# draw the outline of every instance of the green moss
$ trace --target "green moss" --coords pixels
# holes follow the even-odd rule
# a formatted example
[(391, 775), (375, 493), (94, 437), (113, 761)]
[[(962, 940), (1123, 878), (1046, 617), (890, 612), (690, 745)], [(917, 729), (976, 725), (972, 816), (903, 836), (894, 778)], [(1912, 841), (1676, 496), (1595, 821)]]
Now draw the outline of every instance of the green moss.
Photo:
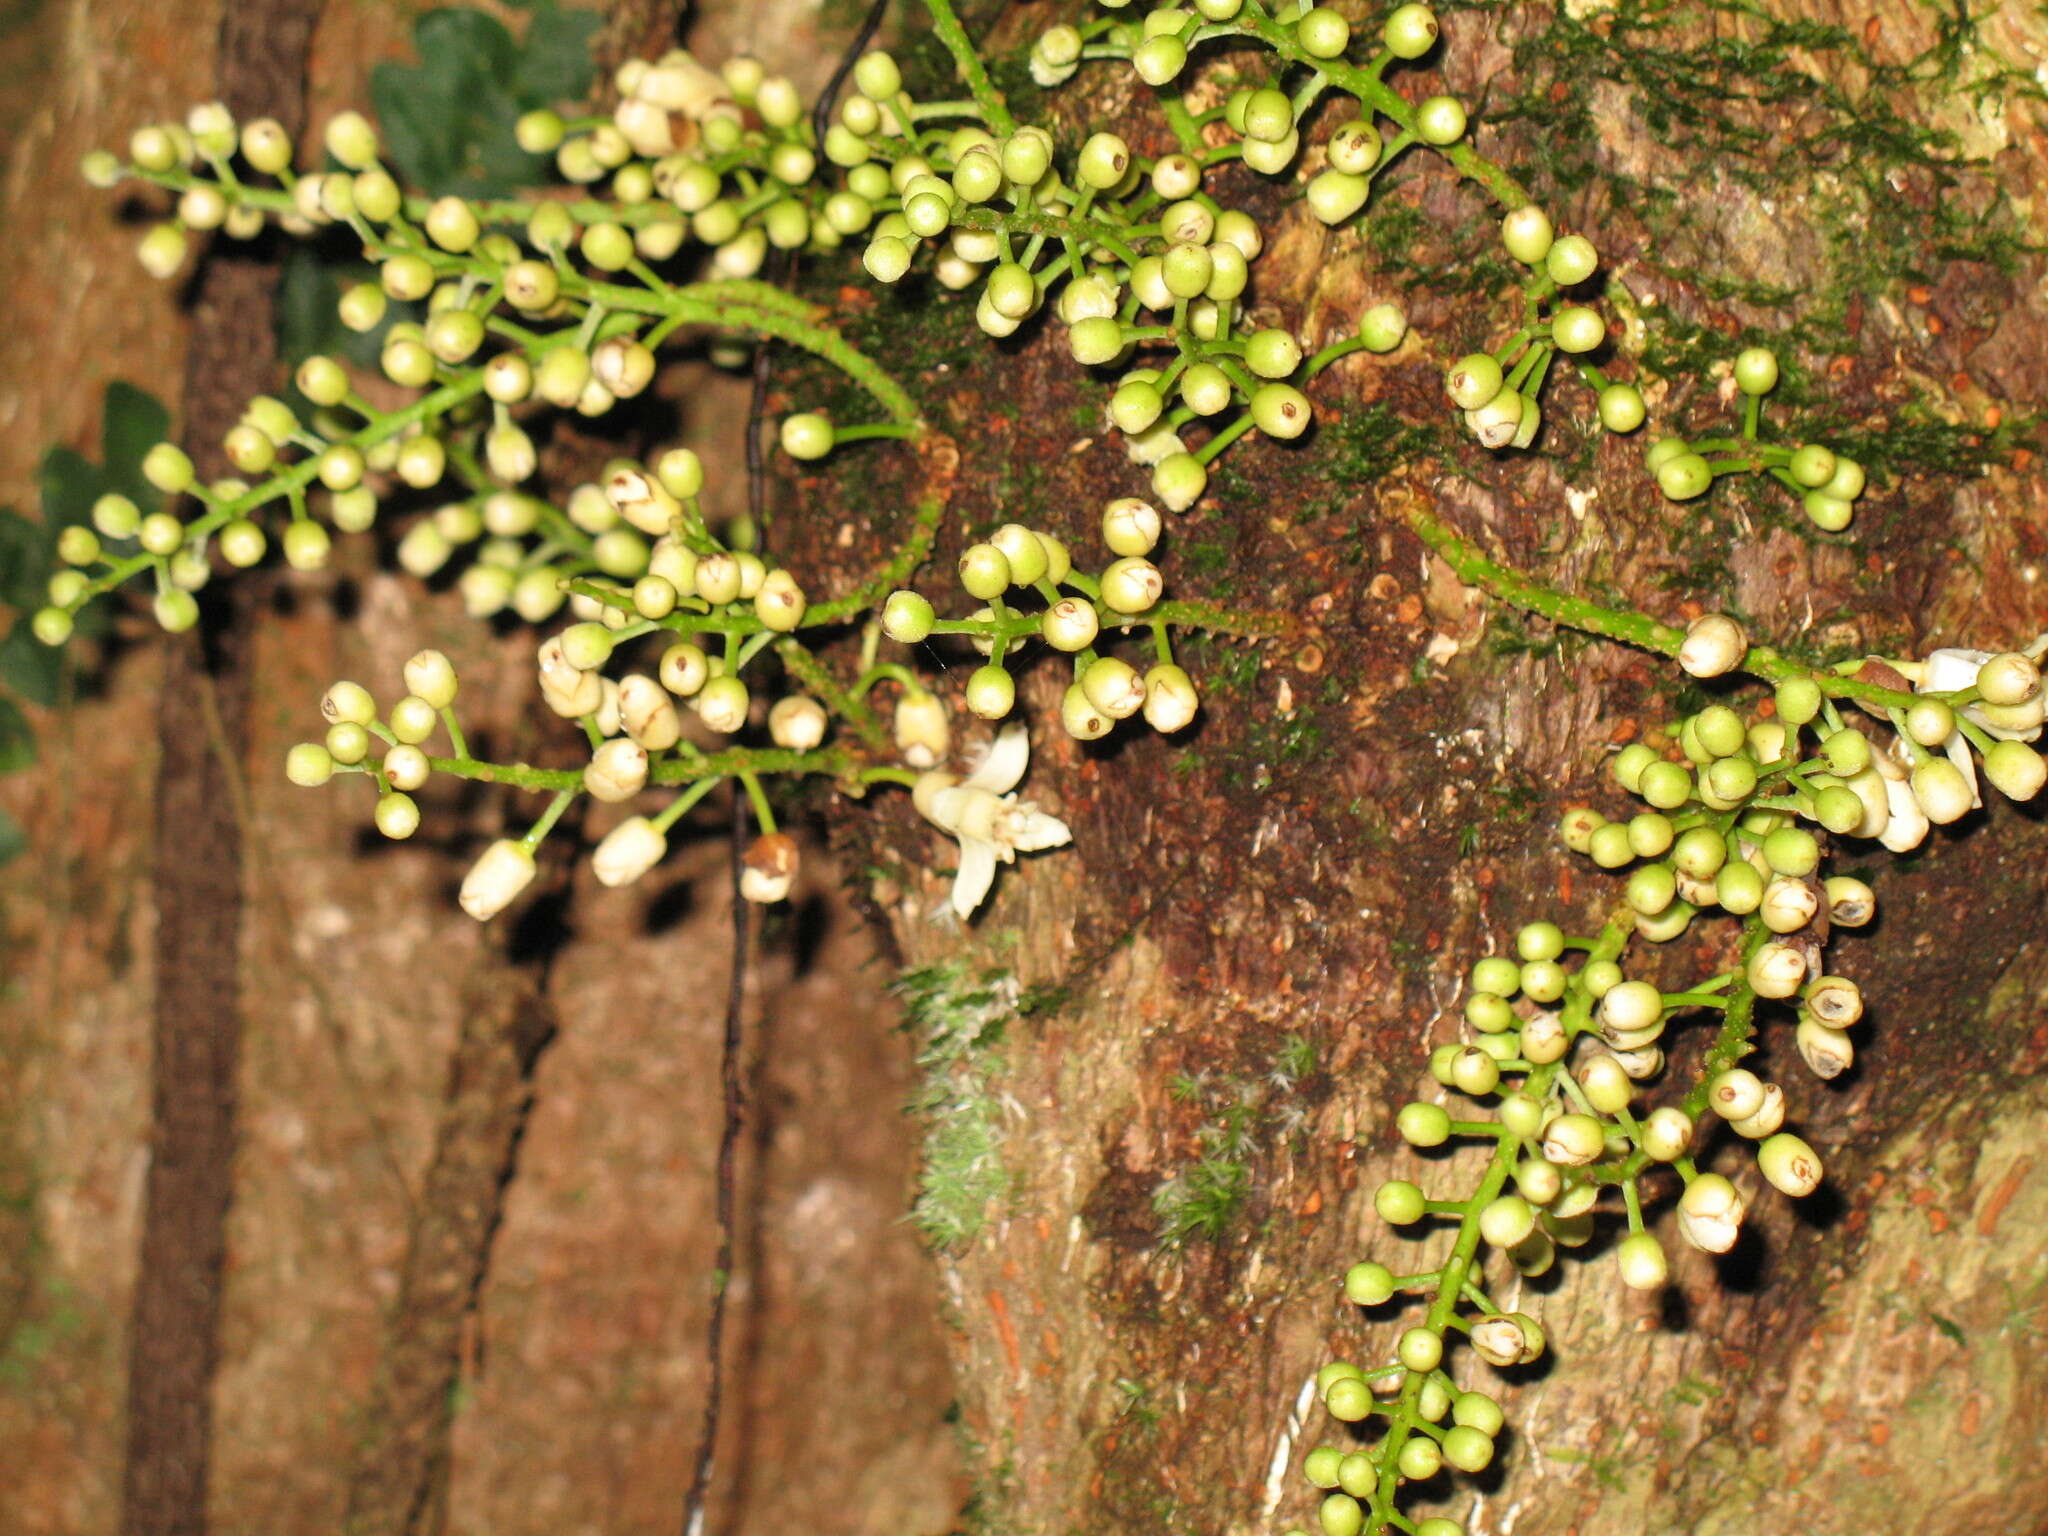
[(925, 1124), (918, 1194), (912, 1206), (912, 1220), (935, 1249), (956, 1249), (972, 1241), (987, 1223), (990, 1207), (1007, 1193), (1011, 1180), (1003, 1160), (1004, 1132), (1001, 1107), (992, 1086), (1001, 1066), (1001, 1046), (1006, 1026), (1017, 1013), (1017, 990), (1012, 978), (1000, 971), (975, 973), (958, 961), (904, 971), (891, 988), (905, 1005), (904, 1028), (912, 1034), (921, 1081), (908, 1106)]

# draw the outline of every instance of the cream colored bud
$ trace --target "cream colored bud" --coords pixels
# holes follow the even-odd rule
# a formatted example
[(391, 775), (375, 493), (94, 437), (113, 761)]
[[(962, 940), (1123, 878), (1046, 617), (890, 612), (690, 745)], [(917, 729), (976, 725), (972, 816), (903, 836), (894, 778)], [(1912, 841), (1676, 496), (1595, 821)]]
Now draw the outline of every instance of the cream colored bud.
[(534, 878), (535, 866), (532, 854), (521, 843), (510, 840), (499, 840), (490, 845), (465, 876), (459, 895), (459, 903), (465, 912), (479, 921), (487, 920), (503, 910)]
[(1693, 621), (1688, 627), (1677, 658), (1682, 669), (1695, 678), (1709, 678), (1723, 675), (1738, 666), (1747, 652), (1748, 644), (1745, 632), (1736, 621), (1724, 614), (1707, 614)]
[(1062, 727), (1076, 740), (1096, 740), (1108, 734), (1115, 722), (1110, 716), (1092, 703), (1079, 683), (1069, 686), (1063, 695), (1061, 707)]
[(741, 596), (742, 576), (739, 560), (732, 554), (721, 551), (699, 558), (695, 575), (697, 595), (715, 606), (733, 602)]
[(894, 741), (906, 764), (919, 769), (932, 769), (948, 755), (952, 744), (946, 707), (936, 696), (922, 689), (909, 689), (901, 696), (895, 709), (892, 724)]
[(1113, 719), (1128, 719), (1142, 708), (1146, 697), (1145, 687), (1134, 668), (1116, 657), (1102, 657), (1090, 665), (1081, 679), (1081, 687), (1089, 702)]
[(1746, 1139), (1757, 1140), (1773, 1135), (1783, 1127), (1786, 1111), (1786, 1100), (1782, 1089), (1777, 1083), (1766, 1083), (1762, 1101), (1755, 1113), (1730, 1121), (1731, 1128)]
[(1746, 975), (1750, 987), (1760, 998), (1781, 999), (1794, 996), (1806, 982), (1808, 971), (1806, 959), (1801, 949), (1786, 944), (1767, 942), (1756, 950), (1747, 964)]
[(1192, 722), (1199, 708), (1199, 694), (1186, 669), (1174, 664), (1162, 663), (1149, 668), (1144, 677), (1145, 700), (1143, 710), (1144, 719), (1155, 730), (1168, 734), (1179, 731)]
[(1824, 1170), (1821, 1160), (1811, 1147), (1800, 1138), (1789, 1133), (1772, 1134), (1758, 1149), (1758, 1164), (1765, 1178), (1782, 1193), (1796, 1198), (1811, 1194), (1822, 1181)]
[(593, 377), (617, 399), (633, 398), (645, 390), (652, 381), (656, 365), (653, 353), (643, 344), (629, 337), (613, 337), (601, 343), (592, 353), (591, 362)]
[(1815, 883), (1805, 879), (1781, 877), (1772, 879), (1766, 887), (1757, 913), (1766, 927), (1776, 933), (1791, 933), (1805, 927), (1816, 916), (1819, 906), (1819, 892)]
[(1687, 1186), (1678, 1203), (1678, 1217), (1682, 1235), (1695, 1247), (1710, 1253), (1725, 1253), (1734, 1246), (1747, 1209), (1738, 1191), (1724, 1176), (1709, 1173), (1699, 1175)]
[(1975, 684), (1986, 704), (2002, 707), (2023, 705), (2041, 692), (2041, 674), (2035, 662), (2019, 652), (2006, 652), (1993, 656), (1984, 662), (1976, 675)]
[(1648, 1232), (1637, 1232), (1624, 1239), (1617, 1247), (1616, 1254), (1619, 1272), (1624, 1284), (1635, 1290), (1654, 1290), (1664, 1285), (1668, 1277), (1668, 1260), (1656, 1236)]
[(794, 632), (801, 623), (807, 608), (805, 593), (787, 570), (777, 568), (766, 573), (753, 597), (756, 616), (767, 629), (780, 633)]
[(734, 734), (745, 726), (751, 703), (751, 697), (745, 684), (737, 677), (720, 675), (709, 678), (696, 696), (698, 714), (707, 727), (722, 734)]
[(1561, 1060), (1569, 1048), (1570, 1036), (1556, 1013), (1545, 1011), (1536, 1013), (1524, 1023), (1520, 1031), (1520, 1047), (1525, 1059), (1537, 1065), (1544, 1065)]
[(764, 904), (779, 902), (787, 897), (799, 866), (799, 856), (796, 844), (787, 834), (773, 833), (756, 838), (743, 856), (739, 891), (746, 901)]
[(599, 800), (614, 803), (629, 799), (645, 787), (648, 770), (647, 750), (631, 738), (616, 738), (606, 741), (595, 750), (583, 774), (584, 788)]
[(1522, 1327), (1514, 1318), (1504, 1315), (1494, 1315), (1483, 1318), (1472, 1324), (1469, 1337), (1474, 1351), (1489, 1363), (1502, 1368), (1520, 1364), (1529, 1340)]
[(655, 477), (636, 465), (621, 465), (608, 473), (602, 486), (606, 501), (617, 513), (636, 528), (651, 535), (666, 536), (672, 532), (674, 518), (680, 511), (680, 503), (663, 488)]
[(620, 680), (618, 702), (621, 724), (628, 736), (651, 753), (674, 747), (681, 735), (681, 718), (669, 693), (651, 677), (633, 673)]
[(771, 738), (777, 746), (786, 750), (808, 752), (819, 746), (825, 737), (828, 723), (827, 712), (817, 700), (801, 694), (787, 696), (777, 701), (768, 714), (768, 727)]
[(668, 838), (645, 817), (634, 816), (620, 823), (599, 843), (592, 856), (593, 869), (599, 882), (609, 887), (625, 886), (639, 880), (666, 855)]
[(1652, 1044), (1626, 1050), (1617, 1049), (1612, 1052), (1613, 1058), (1632, 1080), (1640, 1082), (1655, 1078), (1662, 1070), (1665, 1064), (1665, 1054), (1659, 1046)]
[(1815, 1075), (1824, 1080), (1831, 1080), (1845, 1072), (1853, 1065), (1855, 1053), (1853, 1044), (1846, 1033), (1831, 1029), (1811, 1018), (1801, 1019), (1795, 1033), (1795, 1045), (1802, 1059)]
[(404, 664), (403, 675), (410, 693), (425, 700), (436, 709), (449, 707), (457, 695), (458, 685), (455, 669), (447, 656), (438, 650), (426, 649), (417, 653)]
[(1123, 557), (1112, 562), (1102, 573), (1100, 589), (1104, 603), (1119, 613), (1134, 614), (1147, 612), (1157, 604), (1163, 592), (1163, 579), (1159, 571), (1149, 560), (1138, 557)]
[(1929, 821), (1939, 826), (1954, 822), (1974, 808), (1976, 798), (1968, 781), (1960, 769), (1946, 758), (1928, 758), (1914, 767), (1910, 779), (1912, 796)]
[(1741, 1119), (1755, 1113), (1765, 1101), (1765, 1085), (1754, 1073), (1742, 1068), (1733, 1068), (1718, 1075), (1709, 1085), (1708, 1101), (1711, 1108), (1723, 1118), (1731, 1121)]
[(1545, 1128), (1542, 1143), (1543, 1156), (1562, 1167), (1584, 1166), (1598, 1158), (1605, 1149), (1605, 1130), (1599, 1121), (1591, 1116), (1577, 1113), (1558, 1116)]
[(1147, 557), (1157, 544), (1161, 534), (1161, 517), (1156, 508), (1139, 498), (1125, 497), (1112, 500), (1105, 506), (1102, 517), (1102, 533), (1104, 541), (1113, 554), (1123, 557)]
[(1652, 1112), (1641, 1124), (1641, 1144), (1645, 1153), (1657, 1162), (1672, 1162), (1685, 1154), (1691, 1145), (1695, 1129), (1692, 1118), (1674, 1106), (1663, 1106)]
[(1041, 622), (1041, 632), (1047, 643), (1055, 649), (1067, 652), (1078, 652), (1092, 645), (1099, 631), (1099, 622), (1092, 604), (1081, 598), (1070, 597), (1061, 600), (1046, 610)]
[(602, 679), (596, 673), (583, 671), (570, 665), (563, 656), (560, 636), (555, 636), (543, 643), (538, 654), (539, 679), (543, 700), (552, 711), (563, 718), (577, 718), (594, 713), (603, 701)]
[(679, 698), (690, 698), (699, 692), (710, 677), (709, 662), (704, 652), (692, 643), (680, 642), (669, 647), (662, 655), (658, 670), (662, 685)]
[(1608, 990), (1597, 1006), (1602, 1027), (1619, 1032), (1635, 1032), (1649, 1027), (1661, 1020), (1663, 1013), (1663, 999), (1660, 990), (1646, 982), (1638, 981), (1623, 981)]
[(1819, 1022), (1832, 1029), (1846, 1029), (1859, 1021), (1863, 1013), (1863, 1001), (1860, 989), (1854, 981), (1844, 977), (1825, 975), (1817, 978), (1806, 987), (1803, 997), (1806, 1010)]

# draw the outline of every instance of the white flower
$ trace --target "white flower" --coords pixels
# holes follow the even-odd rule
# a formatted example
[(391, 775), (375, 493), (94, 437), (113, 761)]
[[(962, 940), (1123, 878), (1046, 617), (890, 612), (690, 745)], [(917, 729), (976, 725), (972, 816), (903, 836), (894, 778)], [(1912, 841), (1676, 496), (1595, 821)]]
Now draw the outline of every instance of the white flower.
[(1017, 852), (1033, 852), (1069, 844), (1072, 832), (1062, 821), (1039, 810), (1033, 802), (1020, 802), (1013, 791), (1029, 763), (1029, 735), (1023, 723), (1011, 723), (998, 734), (980, 765), (964, 780), (944, 771), (925, 772), (913, 788), (913, 803), (927, 819), (957, 839), (960, 847), (958, 870), (951, 898), (954, 911), (964, 920), (986, 900), (998, 862), (1013, 863)]

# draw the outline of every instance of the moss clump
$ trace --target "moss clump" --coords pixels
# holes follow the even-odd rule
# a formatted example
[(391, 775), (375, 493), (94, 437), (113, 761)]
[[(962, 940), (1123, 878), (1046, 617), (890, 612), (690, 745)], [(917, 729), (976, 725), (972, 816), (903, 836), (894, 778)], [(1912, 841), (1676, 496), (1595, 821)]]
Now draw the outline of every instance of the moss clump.
[(921, 1081), (908, 1106), (925, 1124), (918, 1194), (911, 1211), (913, 1223), (936, 1250), (956, 1249), (972, 1241), (987, 1223), (990, 1206), (1008, 1192), (1010, 1177), (1004, 1163), (1002, 1111), (992, 1086), (1001, 1065), (1000, 1048), (1007, 1024), (1018, 1012), (1015, 980), (1000, 970), (976, 973), (957, 961), (904, 971), (891, 988), (905, 1006), (904, 1028), (912, 1034)]

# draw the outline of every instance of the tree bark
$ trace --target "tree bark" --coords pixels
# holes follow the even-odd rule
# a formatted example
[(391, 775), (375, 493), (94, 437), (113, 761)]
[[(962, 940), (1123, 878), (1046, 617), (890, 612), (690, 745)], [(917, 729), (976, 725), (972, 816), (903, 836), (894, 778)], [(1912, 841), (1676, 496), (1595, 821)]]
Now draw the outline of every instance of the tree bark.
[[(1229, 170), (1210, 189), (1271, 219), (1250, 324), (1284, 324), (1319, 346), (1371, 302), (1402, 298), (1419, 339), (1387, 362), (1347, 362), (1315, 397), (1322, 428), (1306, 447), (1239, 446), (1211, 496), (1168, 531), (1168, 592), (1287, 611), (1298, 627), (1251, 663), (1225, 645), (1189, 648), (1208, 706), (1190, 740), (1079, 746), (1040, 726), (1029, 790), (1075, 827), (1076, 852), (1004, 870), (993, 903), (965, 937), (942, 918), (947, 847), (900, 810), (893, 869), (871, 889), (910, 963), (994, 970), (1018, 1002), (998, 1047), (937, 1083), (935, 1127), (993, 1104), (1001, 1188), (971, 1237), (943, 1255), (965, 1419), (992, 1528), (1029, 1533), (1315, 1528), (1302, 1453), (1341, 1434), (1307, 1389), (1327, 1359), (1385, 1360), (1406, 1317), (1344, 1305), (1336, 1278), (1361, 1257), (1421, 1272), (1443, 1244), (1405, 1240), (1373, 1216), (1372, 1191), (1392, 1175), (1462, 1194), (1461, 1159), (1418, 1158), (1391, 1133), (1397, 1106), (1436, 1093), (1423, 1068), (1429, 1045), (1457, 1037), (1460, 977), (1534, 917), (1591, 932), (1617, 888), (1555, 845), (1555, 816), (1570, 802), (1623, 810), (1600, 760), (1675, 716), (1673, 670), (1499, 609), (1420, 548), (1399, 513), (1414, 496), (1548, 582), (1671, 618), (1732, 606), (1763, 636), (1839, 653), (2021, 644), (2048, 625), (2036, 582), (2048, 511), (2029, 450), (1988, 432), (2027, 403), (2044, 339), (2038, 256), (1944, 246), (1930, 229), (1942, 207), (2014, 208), (2012, 230), (2037, 241), (2045, 144), (2023, 78), (2042, 23), (2009, 7), (1986, 19), (1961, 70), (2000, 104), (1965, 115), (1954, 86), (1900, 73), (1939, 41), (1920, 12), (1872, 6), (1775, 8), (1783, 22), (1838, 25), (1802, 55), (1770, 18), (1702, 9), (1645, 29), (1634, 10), (1519, 8), (1449, 17), (1441, 68), (1414, 81), (1476, 102), (1485, 150), (1528, 171), (1564, 227), (1589, 233), (1667, 337), (1785, 329), (1784, 352), (1814, 373), (1807, 407), (1864, 430), (1890, 472), (1847, 539), (1814, 539), (1793, 510), (1734, 492), (1702, 512), (1659, 500), (1630, 441), (1581, 454), (1583, 404), (1557, 407), (1540, 456), (1488, 460), (1441, 430), (1440, 369), (1508, 324), (1497, 285), (1456, 280), (1494, 241), (1487, 206), (1435, 164), (1384, 176), (1362, 232), (1333, 234)], [(2027, 1345), (2040, 1296), (2030, 1216), (2048, 1197), (2033, 1141), (2042, 1129), (2043, 825), (2000, 803), (1973, 829), (1873, 874), (1886, 914), (1875, 938), (1838, 939), (1832, 965), (1862, 982), (1876, 1021), (1863, 1066), (1830, 1086), (1808, 1077), (1777, 1025), (1761, 1057), (1831, 1170), (1828, 1190), (1796, 1209), (1758, 1186), (1753, 1237), (1728, 1260), (1685, 1256), (1662, 1300), (1623, 1291), (1601, 1250), (1517, 1291), (1551, 1334), (1555, 1360), (1498, 1382), (1511, 1431), (1496, 1469), (1433, 1504), (1479, 1531), (1917, 1533), (1958, 1518), (2020, 1536), (2048, 1485), (2032, 1447), (2047, 1380)], [(1076, 378), (1055, 333), (998, 354), (949, 344), (964, 315), (914, 321), (891, 305), (891, 357), (930, 357), (920, 396), (964, 446), (960, 499), (1094, 548), (1090, 509), (1142, 482), (1095, 430), (1101, 390)], [(1840, 135), (1934, 128), (1962, 169), (1901, 153), (1873, 201), (1848, 195), (1814, 118)], [(1167, 1223), (1220, 1138), (1248, 1126), (1232, 1156), (1245, 1198), (1177, 1245)], [(1167, 149), (1150, 104), (1106, 83), (1066, 126), (1108, 119), (1145, 155)], [(1652, 408), (1711, 420), (1710, 391), (1670, 366)], [(1769, 68), (1868, 83), (1855, 108), (1764, 72)], [(1050, 19), (1012, 6), (995, 37), (1014, 46)], [(1063, 677), (1024, 679), (1034, 718), (1049, 718)]]

